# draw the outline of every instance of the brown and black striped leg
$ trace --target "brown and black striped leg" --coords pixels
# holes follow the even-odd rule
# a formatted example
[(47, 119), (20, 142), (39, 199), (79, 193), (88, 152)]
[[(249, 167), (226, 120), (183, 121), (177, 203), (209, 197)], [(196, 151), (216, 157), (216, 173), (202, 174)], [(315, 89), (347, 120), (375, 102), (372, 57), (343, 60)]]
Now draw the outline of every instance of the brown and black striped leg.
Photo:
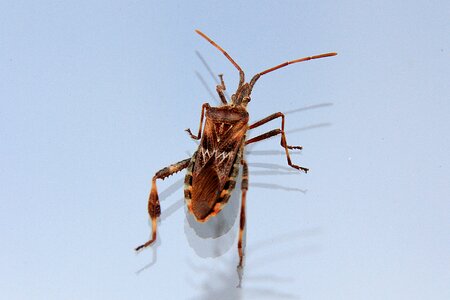
[(202, 106), (201, 116), (199, 128), (197, 136), (193, 135), (190, 129), (189, 128), (185, 130), (189, 134), (192, 139), (199, 140), (201, 137), (201, 133), (204, 116), (204, 113), (205, 109), (209, 108), (211, 106), (207, 103), (204, 103)]
[(152, 184), (148, 202), (148, 212), (152, 222), (152, 239), (134, 249), (138, 251), (152, 244), (156, 240), (157, 234), (157, 218), (160, 216), (161, 212), (156, 183), (156, 179), (164, 179), (167, 177), (184, 169), (189, 165), (191, 158), (189, 158), (176, 163), (157, 171), (152, 180)]
[(216, 90), (219, 95), (220, 98), (223, 104), (227, 104), (227, 102), (226, 98), (224, 94), (224, 92), (226, 89), (226, 87), (223, 78), (223, 74), (219, 74), (218, 76), (219, 76), (221, 83), (221, 84), (216, 86)]
[(241, 187), (242, 192), (241, 203), (240, 221), (239, 236), (238, 243), (239, 263), (238, 268), (242, 268), (243, 266), (244, 251), (243, 246), (243, 236), (245, 228), (246, 218), (246, 195), (248, 188), (248, 169), (247, 162), (243, 159), (242, 158), (241, 163), (243, 166), (243, 171)]

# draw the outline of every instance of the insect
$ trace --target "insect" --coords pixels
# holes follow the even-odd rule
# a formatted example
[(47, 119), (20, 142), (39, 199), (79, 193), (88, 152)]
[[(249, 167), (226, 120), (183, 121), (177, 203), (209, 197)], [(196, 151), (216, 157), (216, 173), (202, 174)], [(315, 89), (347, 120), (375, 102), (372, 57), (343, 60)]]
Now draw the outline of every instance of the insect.
[[(196, 29), (197, 33), (209, 42), (223, 54), (234, 66), (239, 71), (239, 83), (236, 91), (231, 97), (231, 101), (227, 102), (224, 92), (226, 88), (222, 75), (218, 75), (221, 83), (215, 87), (223, 105), (214, 108), (207, 103), (202, 105), (199, 129), (197, 135), (193, 134), (190, 129), (185, 129), (191, 138), (200, 141), (199, 147), (192, 157), (173, 164), (158, 171), (152, 179), (151, 189), (148, 201), (148, 211), (152, 225), (152, 235), (150, 240), (134, 249), (138, 251), (150, 245), (157, 239), (157, 220), (161, 213), (156, 183), (158, 179), (163, 179), (186, 168), (187, 170), (184, 183), (184, 195), (188, 210), (198, 222), (203, 222), (218, 214), (227, 203), (236, 184), (236, 180), (241, 164), (242, 168), (240, 224), (239, 230), (238, 243), (239, 264), (237, 268), (242, 268), (244, 255), (242, 245), (243, 233), (245, 226), (245, 218), (246, 193), (248, 189), (248, 166), (244, 157), (244, 149), (246, 145), (258, 142), (274, 136), (280, 135), (281, 139), (280, 144), (284, 148), (288, 165), (306, 173), (308, 169), (292, 163), (288, 150), (302, 149), (302, 146), (292, 146), (287, 144), (284, 128), (285, 124), (285, 117), (283, 113), (279, 112), (270, 115), (257, 122), (249, 125), (249, 115), (247, 111), (247, 106), (251, 99), (250, 95), (255, 84), (261, 76), (291, 64), (337, 55), (335, 52), (305, 57), (283, 63), (255, 74), (250, 81), (246, 83), (244, 72), (225, 50), (200, 31)], [(270, 131), (250, 139), (246, 139), (247, 131), (260, 126), (281, 117), (281, 127)]]

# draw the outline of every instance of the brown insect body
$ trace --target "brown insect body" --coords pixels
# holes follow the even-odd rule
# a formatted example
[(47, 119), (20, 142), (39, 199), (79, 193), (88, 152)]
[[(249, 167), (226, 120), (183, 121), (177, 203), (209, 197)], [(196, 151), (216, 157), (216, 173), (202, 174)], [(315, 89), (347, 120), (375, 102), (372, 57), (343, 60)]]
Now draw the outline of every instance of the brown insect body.
[(194, 215), (197, 221), (202, 222), (206, 221), (210, 217), (216, 215), (228, 201), (230, 194), (234, 188), (236, 176), (238, 172), (248, 125), (249, 115), (244, 106), (227, 105), (220, 107), (206, 107), (206, 120), (200, 145), (189, 166), (185, 179), (185, 197), (189, 211)]
[[(242, 192), (241, 203), (239, 238), (238, 242), (239, 262), (238, 269), (242, 269), (244, 256), (242, 243), (245, 220), (246, 193), (248, 189), (248, 167), (244, 157), (244, 149), (246, 145), (264, 140), (277, 135), (281, 136), (280, 144), (284, 148), (288, 165), (306, 173), (308, 169), (292, 163), (288, 149), (302, 149), (302, 146), (291, 146), (287, 144), (284, 128), (285, 118), (284, 114), (280, 112), (274, 113), (259, 121), (249, 125), (249, 116), (247, 108), (252, 90), (257, 80), (263, 75), (291, 64), (336, 55), (336, 53), (329, 53), (306, 57), (286, 62), (256, 74), (249, 82), (245, 82), (245, 75), (239, 65), (221, 47), (200, 31), (195, 30), (199, 34), (225, 55), (239, 72), (239, 82), (237, 90), (231, 97), (231, 102), (227, 101), (224, 92), (226, 88), (222, 75), (219, 75), (221, 82), (216, 88), (223, 105), (218, 107), (212, 107), (207, 103), (202, 105), (200, 124), (197, 136), (192, 134), (190, 128), (186, 130), (193, 139), (200, 140), (199, 147), (192, 157), (181, 161), (160, 170), (154, 175), (148, 202), (148, 212), (152, 222), (152, 238), (144, 244), (136, 248), (137, 251), (150, 245), (156, 240), (157, 230), (157, 220), (161, 212), (156, 183), (156, 179), (163, 179), (175, 173), (187, 168), (184, 185), (184, 193), (188, 211), (193, 214), (196, 220), (200, 222), (205, 222), (211, 217), (217, 215), (228, 201), (236, 184), (236, 180), (241, 164), (243, 168), (241, 187)], [(247, 140), (246, 135), (247, 131), (260, 126), (281, 117), (281, 127)], [(206, 116), (205, 124), (203, 127), (203, 121)]]

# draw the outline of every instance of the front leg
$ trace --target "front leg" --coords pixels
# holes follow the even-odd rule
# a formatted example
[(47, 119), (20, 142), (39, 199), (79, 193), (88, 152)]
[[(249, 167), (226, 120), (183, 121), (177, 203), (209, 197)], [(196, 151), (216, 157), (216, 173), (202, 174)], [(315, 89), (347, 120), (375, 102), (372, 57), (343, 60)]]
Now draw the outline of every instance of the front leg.
[(221, 75), (218, 75), (221, 81), (221, 84), (216, 86), (216, 90), (222, 102), (222, 103), (226, 105), (227, 103), (226, 96), (225, 98), (224, 92), (226, 89), (226, 87), (223, 78), (223, 74), (219, 74)]
[(185, 130), (190, 135), (192, 139), (199, 140), (201, 137), (201, 133), (204, 116), (204, 112), (206, 108), (207, 109), (211, 106), (207, 103), (204, 103), (202, 106), (201, 116), (199, 128), (197, 136), (193, 135), (190, 129), (189, 128)]
[(156, 240), (157, 234), (157, 219), (160, 215), (161, 211), (157, 189), (156, 182), (157, 179), (164, 179), (167, 177), (184, 169), (190, 164), (191, 158), (188, 158), (177, 163), (164, 168), (158, 171), (154, 176), (152, 180), (152, 184), (148, 202), (148, 212), (152, 222), (152, 239), (134, 249), (138, 251), (152, 244)]

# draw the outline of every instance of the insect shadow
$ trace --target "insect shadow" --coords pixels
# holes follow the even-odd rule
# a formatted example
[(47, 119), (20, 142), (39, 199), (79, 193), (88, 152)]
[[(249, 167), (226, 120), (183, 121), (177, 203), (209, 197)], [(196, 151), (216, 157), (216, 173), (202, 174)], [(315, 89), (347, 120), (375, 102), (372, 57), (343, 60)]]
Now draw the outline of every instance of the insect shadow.
[(291, 134), (297, 132), (299, 132), (307, 130), (319, 128), (332, 126), (332, 123), (317, 123), (319, 124), (314, 124), (307, 126), (298, 128), (290, 129), (292, 130), (287, 130), (286, 133), (290, 133)]
[[(166, 199), (171, 195), (178, 191), (182, 188), (184, 180), (181, 178), (172, 184), (160, 193), (160, 198), (164, 203)], [(152, 258), (151, 262), (147, 264), (143, 267), (136, 271), (135, 274), (138, 275), (142, 272), (148, 269), (152, 266), (157, 262), (157, 253), (158, 249), (161, 245), (161, 240), (158, 238), (152, 246), (151, 248), (152, 254)], [(184, 205), (184, 199), (182, 198), (177, 201), (165, 209), (163, 211), (159, 222), (162, 222)], [(151, 229), (151, 223), (149, 219), (148, 225)]]
[[(199, 51), (195, 51), (195, 52), (197, 56), (205, 67), (209, 74), (212, 78), (215, 84), (216, 85), (220, 84), (219, 80), (217, 79), (219, 78), (212, 70), (209, 65)], [(211, 97), (216, 103), (217, 104), (221, 104), (221, 102), (216, 98), (216, 94), (210, 89), (210, 86), (202, 76), (200, 72), (196, 71), (196, 75), (201, 82), (202, 84), (208, 92)], [(223, 92), (226, 98), (228, 102), (230, 98), (226, 90)]]
[[(243, 284), (243, 288), (237, 288), (242, 284), (236, 273), (235, 262), (227, 258), (219, 258), (213, 266), (209, 265), (197, 265), (189, 261), (187, 263), (196, 275), (195, 277), (189, 276), (186, 279), (190, 285), (196, 287), (200, 294), (191, 298), (193, 300), (207, 300), (211, 299), (222, 300), (234, 299), (238, 300), (251, 296), (257, 299), (297, 299), (301, 296), (289, 292), (285, 292), (285, 285), (294, 282), (294, 279), (285, 276), (281, 276), (271, 273), (265, 273), (258, 270), (261, 266), (265, 267), (269, 264), (279, 260), (301, 258), (307, 255), (316, 253), (321, 248), (311, 244), (296, 247), (288, 253), (281, 251), (265, 255), (265, 249), (273, 249), (273, 244), (279, 244), (303, 241), (310, 237), (318, 236), (322, 231), (318, 228), (310, 228), (282, 234), (253, 244), (248, 247), (247, 252), (250, 256), (247, 262), (245, 282)], [(203, 274), (203, 279), (200, 283), (196, 282), (194, 278), (200, 278)]]
[[(185, 232), (189, 245), (199, 256), (204, 258), (221, 256), (231, 248), (236, 240), (237, 230), (231, 230), (238, 219), (237, 217), (240, 209), (240, 199), (241, 193), (237, 192), (233, 192), (228, 203), (219, 214), (204, 223), (197, 222), (193, 216), (186, 211), (185, 227)], [(241, 185), (241, 175), (237, 177), (236, 191), (240, 191)]]
[(324, 103), (315, 104), (307, 106), (306, 106), (299, 108), (291, 110), (284, 112), (286, 116), (287, 115), (294, 113), (310, 110), (320, 108), (331, 106), (334, 104), (331, 102), (326, 102)]

